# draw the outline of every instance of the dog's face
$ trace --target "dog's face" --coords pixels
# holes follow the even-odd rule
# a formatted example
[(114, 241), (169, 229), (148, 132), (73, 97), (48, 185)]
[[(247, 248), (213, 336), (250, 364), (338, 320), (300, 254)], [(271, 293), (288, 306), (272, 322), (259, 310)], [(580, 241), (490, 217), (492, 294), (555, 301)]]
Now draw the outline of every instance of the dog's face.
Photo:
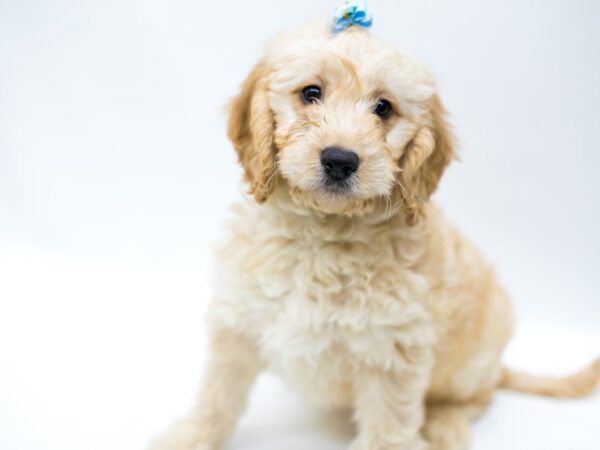
[(409, 222), (415, 222), (420, 207), (434, 190), (445, 166), (453, 156), (452, 143), (442, 116), (442, 108), (436, 95), (433, 80), (426, 70), (414, 61), (355, 27), (334, 36), (321, 28), (313, 27), (283, 36), (271, 44), (264, 58), (256, 66), (243, 85), (241, 94), (232, 102), (228, 132), (236, 148), (252, 193), (258, 202), (265, 201), (274, 188), (287, 189), (295, 202), (326, 213), (354, 215), (392, 206), (402, 206)]

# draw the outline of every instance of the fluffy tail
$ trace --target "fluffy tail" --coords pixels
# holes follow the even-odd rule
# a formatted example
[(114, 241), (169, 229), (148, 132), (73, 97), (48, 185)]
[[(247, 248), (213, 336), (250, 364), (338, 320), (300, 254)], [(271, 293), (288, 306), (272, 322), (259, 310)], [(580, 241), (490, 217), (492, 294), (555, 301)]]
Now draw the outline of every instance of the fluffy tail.
[(504, 368), (501, 380), (499, 384), (500, 388), (544, 396), (560, 398), (581, 398), (590, 395), (600, 382), (600, 357), (589, 366), (572, 375), (564, 377), (557, 377), (537, 376), (519, 372)]

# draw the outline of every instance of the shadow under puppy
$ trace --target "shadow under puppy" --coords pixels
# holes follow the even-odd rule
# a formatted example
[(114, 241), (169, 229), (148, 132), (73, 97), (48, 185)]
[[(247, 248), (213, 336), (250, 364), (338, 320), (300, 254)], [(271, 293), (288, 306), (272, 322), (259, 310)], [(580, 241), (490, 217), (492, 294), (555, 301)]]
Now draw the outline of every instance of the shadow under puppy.
[(535, 377), (503, 369), (500, 356), (511, 334), (513, 321), (510, 304), (493, 271), (477, 250), (461, 237), (429, 199), (448, 163), (455, 157), (454, 144), (432, 76), (422, 65), (369, 35), (365, 30), (354, 26), (336, 35), (321, 27), (311, 27), (277, 37), (245, 81), (240, 94), (231, 102), (228, 134), (236, 150), (252, 195), (234, 207), (229, 237), (217, 253), (217, 270), (209, 316), (211, 351), (199, 400), (192, 413), (155, 441), (153, 450), (217, 450), (233, 429), (257, 373), (268, 367), (323, 406), (352, 408), (358, 431), (351, 450), (456, 450), (468, 448), (469, 423), (481, 413), (498, 387), (552, 396), (576, 397), (588, 394), (600, 380), (600, 361), (568, 378)]

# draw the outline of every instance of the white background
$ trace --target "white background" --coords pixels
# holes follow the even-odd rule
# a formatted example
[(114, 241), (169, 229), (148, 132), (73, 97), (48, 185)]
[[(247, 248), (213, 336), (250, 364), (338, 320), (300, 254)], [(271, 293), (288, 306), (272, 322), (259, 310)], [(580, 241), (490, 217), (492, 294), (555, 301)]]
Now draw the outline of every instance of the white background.
[[(200, 374), (204, 334), (202, 324), (210, 244), (218, 237), (230, 203), (239, 196), (240, 171), (225, 136), (223, 109), (273, 33), (311, 21), (328, 19), (336, 1), (84, 1), (0, 0), (0, 449), (5, 450), (141, 450), (149, 438), (190, 406)], [(566, 373), (600, 353), (600, 236), (596, 229), (600, 215), (600, 149), (598, 143), (600, 92), (600, 3), (593, 1), (372, 1), (375, 33), (429, 64), (438, 78), (441, 93), (459, 137), (462, 160), (447, 172), (437, 197), (452, 220), (494, 261), (515, 302), (521, 327), (506, 357), (514, 365), (550, 373)], [(596, 450), (600, 395), (584, 402), (564, 402), (500, 393), (491, 411), (475, 426), (474, 450)], [(317, 414), (272, 377), (262, 377), (230, 449), (344, 449), (352, 434), (345, 419)]]

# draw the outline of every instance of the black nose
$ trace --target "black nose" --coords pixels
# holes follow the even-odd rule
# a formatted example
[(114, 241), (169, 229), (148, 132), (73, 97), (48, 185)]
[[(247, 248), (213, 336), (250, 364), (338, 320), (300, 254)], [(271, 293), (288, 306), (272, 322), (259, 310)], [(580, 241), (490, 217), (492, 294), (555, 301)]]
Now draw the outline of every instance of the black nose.
[(321, 162), (327, 175), (332, 179), (338, 181), (342, 181), (346, 179), (359, 168), (359, 157), (355, 152), (338, 147), (327, 147), (321, 151)]

